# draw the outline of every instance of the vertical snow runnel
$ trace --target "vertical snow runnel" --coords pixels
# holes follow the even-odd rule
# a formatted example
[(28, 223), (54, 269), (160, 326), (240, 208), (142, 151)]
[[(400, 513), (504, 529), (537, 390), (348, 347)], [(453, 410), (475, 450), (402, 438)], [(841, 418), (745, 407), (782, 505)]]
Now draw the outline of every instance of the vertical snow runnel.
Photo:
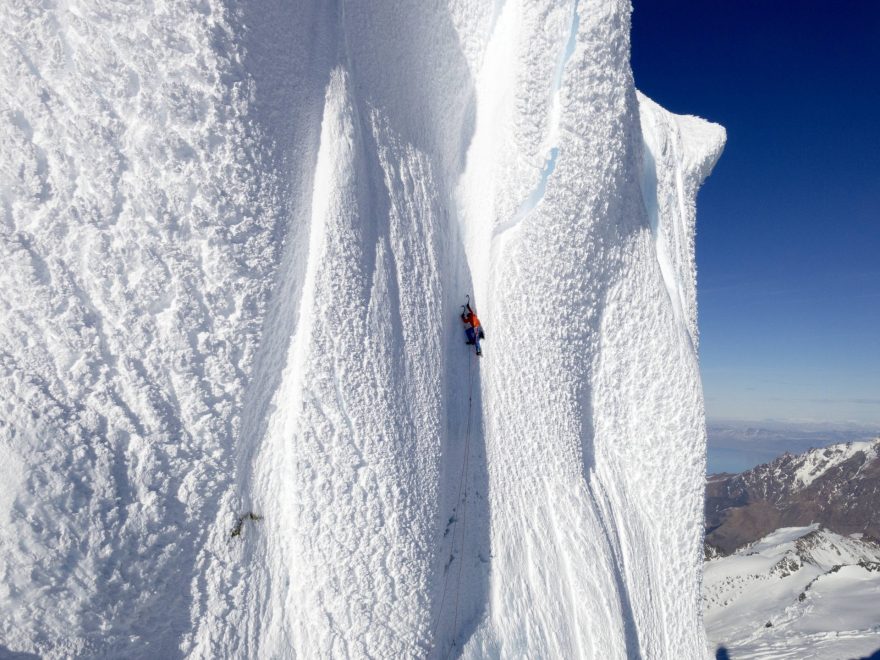
[(518, 225), (531, 213), (544, 198), (549, 178), (554, 172), (560, 151), (558, 144), (558, 134), (560, 129), (563, 77), (566, 66), (574, 52), (577, 41), (577, 33), (580, 20), (578, 9), (579, 0), (573, 0), (567, 38), (560, 53), (551, 81), (550, 94), (550, 101), (547, 133), (543, 147), (547, 152), (547, 156), (539, 175), (538, 182), (508, 221), (498, 224), (493, 231), (493, 240)]

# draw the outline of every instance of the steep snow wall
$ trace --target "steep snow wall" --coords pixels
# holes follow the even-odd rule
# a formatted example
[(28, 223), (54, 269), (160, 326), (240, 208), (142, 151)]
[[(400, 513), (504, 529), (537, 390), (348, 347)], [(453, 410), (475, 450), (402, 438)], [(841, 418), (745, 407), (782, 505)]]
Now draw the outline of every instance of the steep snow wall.
[[(145, 6), (86, 0), (46, 8), (12, 1), (2, 6), (0, 213), (0, 453), (3, 463), (0, 510), (7, 532), (0, 536), (0, 650), (98, 657), (472, 656), (700, 657), (705, 647), (699, 604), (704, 427), (698, 370), (693, 244), (696, 190), (722, 150), (724, 130), (699, 119), (672, 115), (636, 93), (629, 66), (628, 2), (356, 3), (204, 0)], [(489, 336), (481, 361), (464, 345), (457, 312), (470, 291)]]
[(0, 5), (0, 376), (0, 458), (15, 476), (2, 482), (0, 552), (0, 643), (3, 650), (36, 652), (49, 657), (173, 657), (191, 646), (186, 642), (214, 599), (205, 581), (213, 547), (228, 538), (229, 514), (220, 504), (234, 486), (242, 411), (278, 257), (293, 189), (280, 155), (263, 135), (273, 124), (257, 120), (258, 79), (249, 74), (240, 50), (241, 22), (218, 2), (157, 3), (81, 2), (39, 4), (14, 0)]

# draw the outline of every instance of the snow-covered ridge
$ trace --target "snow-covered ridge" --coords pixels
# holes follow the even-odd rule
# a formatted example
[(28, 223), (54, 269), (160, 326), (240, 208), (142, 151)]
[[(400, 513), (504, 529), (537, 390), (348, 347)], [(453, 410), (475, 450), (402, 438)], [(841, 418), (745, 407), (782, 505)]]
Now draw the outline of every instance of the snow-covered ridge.
[(698, 188), (709, 174), (720, 155), (724, 145), (725, 135), (717, 126), (695, 117), (671, 115), (645, 96), (639, 94), (640, 116), (644, 141), (642, 193), (655, 239), (657, 258), (669, 296), (678, 317), (685, 323), (694, 347), (698, 345), (695, 254), (695, 204)]
[(880, 591), (880, 547), (877, 542), (842, 536), (813, 525), (806, 527), (780, 529), (729, 556), (707, 562), (704, 585), (706, 620), (711, 650), (722, 644), (729, 649), (732, 658), (852, 658), (869, 655), (880, 646), (880, 619), (876, 606)]
[[(153, 6), (81, 0), (46, 7), (12, 0), (0, 7), (0, 244), (5, 266), (0, 278), (0, 514), (9, 526), (0, 539), (0, 652), (33, 652), (49, 657), (263, 657), (368, 656), (700, 657), (705, 647), (700, 610), (700, 537), (705, 431), (698, 367), (693, 241), (696, 190), (721, 152), (724, 129), (695, 118), (675, 117), (637, 94), (629, 68), (629, 2), (314, 2), (190, 0)], [(469, 291), (490, 337), (481, 362), (463, 345), (457, 312)]]
[(820, 449), (813, 450), (797, 457), (795, 475), (801, 487), (807, 487), (830, 470), (849, 460), (858, 453), (864, 453), (864, 464), (869, 464), (877, 459), (880, 454), (880, 439), (874, 441), (852, 442), (839, 444)]

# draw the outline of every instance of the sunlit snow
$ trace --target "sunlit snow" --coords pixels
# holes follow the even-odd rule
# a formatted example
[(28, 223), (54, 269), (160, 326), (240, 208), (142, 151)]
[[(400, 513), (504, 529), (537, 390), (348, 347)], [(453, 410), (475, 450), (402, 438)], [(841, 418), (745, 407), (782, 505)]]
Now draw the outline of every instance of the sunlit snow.
[(769, 657), (794, 660), (867, 657), (880, 648), (880, 615), (876, 606), (880, 595), (880, 546), (875, 542), (839, 535), (814, 525), (806, 527), (783, 528), (729, 556), (709, 561), (706, 566), (705, 587), (706, 622), (711, 652), (720, 647), (727, 648), (731, 657), (752, 660)]
[[(485, 657), (698, 658), (706, 652), (700, 602), (705, 425), (698, 368), (694, 256), (695, 196), (723, 148), (724, 129), (696, 118), (672, 115), (637, 93), (629, 66), (629, 2), (318, 2), (190, 0), (154, 4), (82, 0), (41, 4), (15, 0), (0, 4), (0, 461), (0, 653), (37, 653), (47, 657)], [(487, 330), (482, 359), (465, 345), (458, 314), (469, 293)]]

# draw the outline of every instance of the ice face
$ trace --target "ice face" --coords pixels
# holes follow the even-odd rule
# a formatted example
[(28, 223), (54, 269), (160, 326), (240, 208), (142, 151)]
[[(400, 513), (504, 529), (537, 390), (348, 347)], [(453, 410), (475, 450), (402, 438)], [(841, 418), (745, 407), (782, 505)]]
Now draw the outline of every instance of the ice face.
[[(705, 434), (698, 370), (693, 236), (695, 192), (721, 151), (724, 130), (695, 118), (676, 117), (637, 95), (629, 66), (629, 3), (534, 3), (243, 3), (196, 0), (148, 10), (135, 4), (110, 14), (99, 1), (42, 9), (4, 5), (0, 98), (4, 98), (0, 241), (6, 267), (0, 271), (1, 401), (2, 510), (9, 532), (0, 537), (0, 640), (12, 652), (125, 657), (468, 656), (701, 657), (705, 644), (700, 617), (701, 524)], [(488, 335), (480, 362), (465, 344), (457, 312), (469, 292)]]

